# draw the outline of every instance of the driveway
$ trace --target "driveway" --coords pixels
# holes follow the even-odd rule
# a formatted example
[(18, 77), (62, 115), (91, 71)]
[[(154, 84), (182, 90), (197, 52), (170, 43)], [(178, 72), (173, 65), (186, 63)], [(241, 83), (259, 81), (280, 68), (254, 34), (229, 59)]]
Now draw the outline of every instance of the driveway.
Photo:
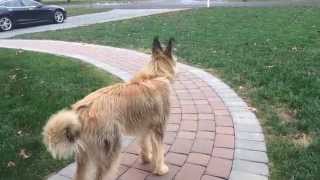
[(81, 26), (85, 26), (94, 24), (107, 22), (128, 19), (138, 17), (151, 15), (176, 11), (183, 10), (181, 9), (125, 9), (125, 10), (118, 9), (116, 10), (112, 10), (107, 12), (91, 14), (76, 16), (70, 17), (62, 24), (54, 24), (25, 28), (17, 29), (7, 32), (0, 32), (0, 39), (9, 38), (11, 38), (15, 36), (23, 34), (39, 32), (48, 31), (54, 31), (56, 30), (72, 28)]

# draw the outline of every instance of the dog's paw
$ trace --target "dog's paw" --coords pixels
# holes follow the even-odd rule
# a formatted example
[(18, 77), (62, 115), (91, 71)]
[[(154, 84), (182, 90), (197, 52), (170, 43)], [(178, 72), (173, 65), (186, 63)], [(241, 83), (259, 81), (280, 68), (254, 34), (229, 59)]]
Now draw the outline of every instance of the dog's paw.
[(163, 165), (153, 171), (154, 174), (162, 176), (163, 175), (167, 174), (169, 171), (169, 167), (165, 164), (163, 164)]

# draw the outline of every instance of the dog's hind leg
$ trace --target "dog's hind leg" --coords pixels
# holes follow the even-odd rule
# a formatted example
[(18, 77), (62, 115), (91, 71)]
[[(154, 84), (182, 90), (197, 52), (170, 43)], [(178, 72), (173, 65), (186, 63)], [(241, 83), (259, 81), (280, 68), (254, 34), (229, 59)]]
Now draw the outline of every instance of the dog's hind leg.
[(164, 129), (161, 127), (163, 126), (158, 126), (153, 130), (151, 138), (152, 144), (152, 159), (153, 169), (153, 173), (158, 175), (162, 175), (166, 174), (169, 170), (168, 166), (165, 164), (164, 153), (163, 136), (164, 138)]
[(87, 180), (91, 179), (92, 176), (94, 176), (96, 170), (95, 165), (95, 164), (92, 159), (89, 158), (86, 152), (83, 151), (76, 154), (76, 161), (77, 167), (76, 172), (73, 179), (76, 180)]
[(104, 141), (103, 146), (102, 144), (99, 152), (96, 152), (101, 154), (97, 157), (101, 157), (100, 158), (97, 162), (97, 167), (96, 180), (105, 180), (114, 179), (116, 174), (116, 172), (118, 165), (119, 158), (121, 151), (121, 136), (118, 127), (114, 126), (113, 133), (108, 136), (107, 137)]
[(144, 164), (145, 163), (150, 163), (152, 159), (152, 149), (151, 138), (151, 134), (148, 130), (145, 134), (144, 133), (140, 139), (141, 153), (141, 158)]

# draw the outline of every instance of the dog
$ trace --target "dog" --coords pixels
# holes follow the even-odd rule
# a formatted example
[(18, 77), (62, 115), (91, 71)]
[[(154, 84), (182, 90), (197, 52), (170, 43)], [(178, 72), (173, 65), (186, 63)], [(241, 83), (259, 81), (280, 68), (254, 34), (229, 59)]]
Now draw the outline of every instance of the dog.
[(74, 180), (105, 180), (111, 178), (116, 171), (121, 150), (121, 137), (125, 135), (137, 136), (141, 147), (141, 158), (144, 163), (151, 163), (154, 175), (163, 175), (167, 173), (169, 169), (164, 160), (164, 152), (163, 141), (166, 124), (169, 114), (170, 104), (169, 100), (171, 85), (176, 73), (176, 63), (172, 54), (173, 38), (169, 40), (167, 47), (163, 49), (157, 37), (153, 41), (151, 61), (128, 82), (124, 83), (120, 83), (99, 89), (80, 100), (74, 104), (68, 109), (62, 110), (51, 116), (43, 129), (43, 140), (48, 150), (55, 159), (64, 159), (74, 155), (77, 165)]

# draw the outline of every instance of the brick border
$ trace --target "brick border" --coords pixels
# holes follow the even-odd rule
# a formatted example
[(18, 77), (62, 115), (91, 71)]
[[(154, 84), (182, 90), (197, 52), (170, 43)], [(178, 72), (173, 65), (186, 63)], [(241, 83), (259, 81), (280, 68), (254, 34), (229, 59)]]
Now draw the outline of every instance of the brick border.
[[(214, 76), (200, 69), (179, 63), (177, 78), (173, 86), (173, 94), (171, 98), (172, 105), (165, 140), (167, 152), (166, 158), (171, 170), (168, 175), (160, 177), (150, 175), (150, 166), (141, 164), (138, 157), (139, 150), (133, 138), (127, 138), (123, 139), (124, 149), (118, 179), (124, 180), (145, 179), (150, 180), (154, 179), (199, 180), (227, 179), (236, 180), (244, 179), (261, 180), (267, 180), (269, 175), (268, 166), (268, 160), (263, 132), (258, 120), (246, 104), (230, 87)], [(43, 40), (0, 40), (0, 47), (23, 49), (73, 57), (92, 64), (113, 74), (124, 80), (128, 80), (134, 72), (142, 67), (149, 60), (149, 55), (131, 50), (89, 44)], [(75, 165), (71, 164), (50, 178), (50, 180), (66, 180), (71, 178)]]

